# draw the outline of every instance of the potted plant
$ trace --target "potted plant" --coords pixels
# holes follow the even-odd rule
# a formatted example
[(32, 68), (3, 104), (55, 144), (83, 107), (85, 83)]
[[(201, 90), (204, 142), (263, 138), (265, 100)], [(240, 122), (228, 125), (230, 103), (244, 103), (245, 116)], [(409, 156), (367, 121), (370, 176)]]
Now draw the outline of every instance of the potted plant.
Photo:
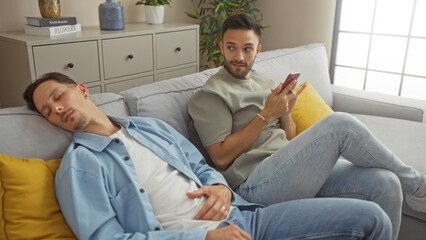
[(206, 69), (219, 66), (223, 64), (223, 57), (220, 50), (219, 44), (221, 40), (221, 32), (222, 24), (228, 16), (243, 12), (253, 17), (258, 22), (261, 29), (263, 30), (270, 26), (264, 26), (259, 23), (262, 21), (262, 12), (255, 7), (256, 0), (197, 0), (198, 4), (193, 3), (196, 1), (192, 0), (193, 13), (185, 12), (189, 17), (200, 20), (200, 54), (206, 58), (206, 64), (202, 67)]
[(135, 3), (137, 5), (145, 5), (145, 12), (147, 20), (148, 23), (153, 24), (159, 24), (163, 23), (164, 19), (164, 5), (170, 5), (171, 0), (140, 0)]

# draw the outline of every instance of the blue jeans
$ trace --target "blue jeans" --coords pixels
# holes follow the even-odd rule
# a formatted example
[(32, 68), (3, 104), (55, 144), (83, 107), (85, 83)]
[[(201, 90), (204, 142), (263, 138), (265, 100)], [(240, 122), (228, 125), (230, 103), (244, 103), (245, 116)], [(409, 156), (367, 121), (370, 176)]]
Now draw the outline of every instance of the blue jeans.
[(220, 224), (218, 228), (231, 224), (235, 224), (242, 229), (251, 235), (252, 240), (316, 239), (380, 239), (387, 240), (391, 238), (392, 231), (391, 223), (388, 216), (384, 212), (377, 204), (370, 202), (352, 199), (346, 199), (332, 198), (330, 199), (319, 198), (315, 199), (305, 199), (285, 202), (271, 205), (265, 208), (259, 208), (254, 211), (242, 211), (235, 209), (232, 211), (229, 218)]
[[(413, 194), (420, 190), (425, 184), (425, 176), (413, 168), (406, 165), (379, 141), (371, 133), (361, 122), (348, 114), (342, 113), (333, 113), (302, 133), (257, 166), (245, 182), (234, 190), (248, 201), (261, 203), (265, 205), (270, 205), (275, 203), (298, 199), (321, 197), (353, 198), (374, 201), (387, 213), (391, 220), (393, 228), (393, 239), (397, 239), (401, 219), (402, 191), (409, 194)], [(341, 156), (352, 163), (342, 160), (337, 161)]]

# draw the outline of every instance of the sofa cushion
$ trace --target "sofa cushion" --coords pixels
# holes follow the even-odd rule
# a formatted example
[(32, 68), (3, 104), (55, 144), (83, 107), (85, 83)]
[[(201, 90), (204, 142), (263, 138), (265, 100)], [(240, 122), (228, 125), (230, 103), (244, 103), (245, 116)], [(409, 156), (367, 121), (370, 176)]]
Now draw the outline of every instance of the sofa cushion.
[[(408, 165), (411, 165), (424, 174), (426, 174), (426, 124), (412, 121), (390, 118), (367, 115), (356, 114), (352, 114), (366, 125), (377, 138), (386, 146), (390, 149), (404, 162)], [(426, 221), (426, 214), (417, 212), (411, 209), (404, 203), (403, 209), (403, 213), (417, 218)]]
[(156, 118), (164, 121), (170, 125), (189, 140), (188, 125), (190, 117), (187, 110), (189, 100), (193, 93), (203, 85), (208, 78), (210, 73), (218, 70), (212, 70), (205, 73), (197, 73), (178, 78), (157, 82), (130, 89), (120, 93), (125, 97), (129, 111), (132, 116), (147, 116)]
[(281, 49), (271, 51), (261, 52), (256, 60), (251, 72), (252, 74), (267, 77), (275, 81), (276, 83), (283, 82), (290, 72), (300, 72), (299, 85), (305, 81), (309, 81), (329, 106), (331, 107), (333, 103), (329, 73), (328, 68), (328, 60), (325, 47), (325, 44), (311, 44), (298, 47)]
[[(333, 112), (333, 111), (324, 101), (321, 97), (315, 90), (309, 82), (306, 82), (306, 87), (302, 93), (299, 96), (295, 107), (291, 113), (293, 119), (296, 125), (296, 134), (299, 134), (326, 116)], [(295, 90), (298, 91), (302, 87), (300, 86)]]
[(50, 123), (43, 117), (39, 114), (24, 107), (15, 107), (13, 108), (8, 108), (0, 109), (0, 131), (1, 137), (0, 152), (6, 154), (18, 157), (27, 158), (37, 158), (48, 159), (61, 158), (72, 138), (72, 134), (55, 126)]
[[(62, 158), (63, 154), (68, 146), (72, 139), (72, 134), (51, 124), (43, 117), (38, 113), (30, 110), (25, 107), (2, 108), (0, 111), (0, 135), (1, 140), (0, 149), (0, 153), (2, 153), (18, 157), (27, 158), (34, 158), (49, 159)], [(128, 115), (126, 106), (124, 102), (124, 98), (120, 95), (111, 93), (105, 94), (94, 94), (90, 96), (93, 102), (99, 106), (107, 114), (117, 116), (124, 116)]]
[(100, 94), (96, 94), (90, 95), (90, 99), (102, 110), (105, 114), (118, 117), (122, 117), (129, 116), (129, 114), (125, 101), (124, 97), (118, 94), (112, 93), (104, 93)]
[(63, 216), (55, 196), (54, 185), (54, 179), (56, 171), (60, 163), (58, 159), (47, 161), (40, 159), (22, 159), (0, 154), (0, 230), (0, 239), (58, 239), (67, 240), (76, 239), (74, 235), (68, 226)]

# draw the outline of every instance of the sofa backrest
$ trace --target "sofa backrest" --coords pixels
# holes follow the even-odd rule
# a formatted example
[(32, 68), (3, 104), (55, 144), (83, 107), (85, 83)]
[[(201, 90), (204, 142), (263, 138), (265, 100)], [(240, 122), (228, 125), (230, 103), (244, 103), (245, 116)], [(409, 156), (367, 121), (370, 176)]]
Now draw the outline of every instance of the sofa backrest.
[(333, 103), (327, 56), (325, 48), (325, 44), (310, 44), (294, 48), (288, 48), (262, 52), (259, 55), (251, 71), (252, 74), (270, 78), (278, 84), (279, 82), (283, 82), (289, 73), (294, 72), (299, 72), (301, 73), (298, 84), (299, 85), (306, 81), (310, 82), (315, 89), (328, 105), (331, 107)]
[(164, 121), (170, 125), (189, 140), (188, 129), (188, 125), (190, 117), (187, 110), (189, 100), (193, 93), (201, 87), (213, 72), (217, 71), (218, 69), (192, 74), (177, 78), (170, 79), (141, 86), (124, 91), (119, 93), (125, 97), (129, 111), (131, 116), (148, 117), (153, 117)]
[[(68, 146), (72, 139), (72, 134), (51, 124), (43, 117), (40, 114), (30, 110), (23, 106), (22, 107), (4, 108), (0, 110), (0, 152), (5, 154), (23, 158), (40, 158), (46, 160), (57, 158), (62, 158), (63, 154)], [(90, 96), (91, 100), (103, 110), (106, 114), (116, 116), (128, 116), (128, 112), (122, 96), (117, 94), (109, 93), (103, 94), (94, 94)]]

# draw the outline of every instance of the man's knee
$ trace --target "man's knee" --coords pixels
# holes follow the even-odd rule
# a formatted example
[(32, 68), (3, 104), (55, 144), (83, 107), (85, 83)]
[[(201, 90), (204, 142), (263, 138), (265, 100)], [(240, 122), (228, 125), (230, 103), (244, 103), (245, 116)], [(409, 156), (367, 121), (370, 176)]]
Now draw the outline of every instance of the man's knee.
[(351, 115), (347, 113), (341, 112), (334, 112), (326, 117), (324, 120), (329, 122), (330, 124), (335, 125), (348, 125), (348, 127), (353, 126), (351, 125), (359, 124), (357, 119)]
[(381, 209), (379, 205), (369, 202), (374, 205), (374, 209), (370, 209), (372, 217), (371, 220), (373, 224), (369, 226), (371, 226), (371, 233), (373, 236), (377, 236), (378, 237), (373, 239), (391, 239), (392, 233), (392, 225), (389, 216)]
[(360, 217), (360, 222), (362, 223), (365, 230), (364, 233), (368, 235), (372, 239), (391, 239), (392, 233), (392, 225), (389, 217), (379, 205), (373, 202), (365, 201), (361, 204), (363, 205), (358, 210), (358, 215), (362, 217)]
[(388, 198), (394, 200), (392, 201), (397, 201), (402, 204), (403, 195), (402, 192), (401, 183), (397, 176), (392, 172), (388, 170), (382, 169), (379, 170), (377, 176), (377, 180), (376, 182), (378, 186), (382, 188), (384, 193)]

